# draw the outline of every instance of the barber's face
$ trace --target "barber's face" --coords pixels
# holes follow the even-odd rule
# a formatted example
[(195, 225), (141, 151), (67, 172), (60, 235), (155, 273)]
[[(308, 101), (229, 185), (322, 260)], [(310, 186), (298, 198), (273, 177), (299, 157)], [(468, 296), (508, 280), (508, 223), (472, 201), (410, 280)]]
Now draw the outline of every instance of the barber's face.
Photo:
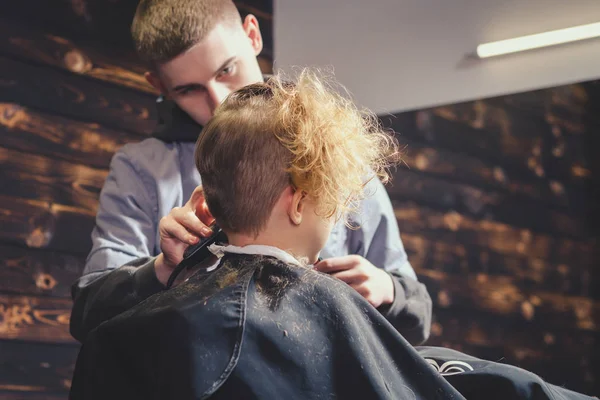
[(250, 14), (245, 20), (243, 27), (218, 24), (207, 36), (204, 40), (172, 60), (158, 66), (157, 74), (152, 73), (148, 74), (148, 80), (165, 95), (173, 100), (199, 124), (204, 125), (211, 119), (217, 106), (232, 92), (249, 84), (261, 82), (263, 78), (256, 57), (262, 49), (262, 40), (256, 18)]

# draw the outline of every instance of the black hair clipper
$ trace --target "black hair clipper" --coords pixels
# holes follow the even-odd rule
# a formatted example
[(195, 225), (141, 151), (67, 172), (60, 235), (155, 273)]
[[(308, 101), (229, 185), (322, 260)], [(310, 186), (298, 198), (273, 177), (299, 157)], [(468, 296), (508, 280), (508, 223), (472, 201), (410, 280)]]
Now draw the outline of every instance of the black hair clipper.
[(216, 223), (208, 227), (214, 232), (211, 236), (199, 239), (201, 240), (197, 244), (189, 246), (184, 252), (183, 259), (175, 268), (171, 274), (167, 283), (166, 288), (167, 289), (171, 288), (177, 277), (183, 270), (194, 266), (210, 257), (212, 254), (208, 248), (211, 244), (218, 243), (225, 243), (228, 241), (227, 236)]

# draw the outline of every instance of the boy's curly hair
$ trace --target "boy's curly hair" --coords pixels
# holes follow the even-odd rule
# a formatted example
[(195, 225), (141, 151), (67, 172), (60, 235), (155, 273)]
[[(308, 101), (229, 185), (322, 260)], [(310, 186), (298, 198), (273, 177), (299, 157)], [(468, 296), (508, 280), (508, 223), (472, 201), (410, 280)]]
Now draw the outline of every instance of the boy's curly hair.
[(338, 93), (328, 79), (316, 72), (304, 69), (294, 84), (278, 76), (272, 77), (265, 82), (249, 85), (231, 94), (217, 109), (214, 116), (202, 131), (196, 146), (196, 165), (200, 173), (207, 203), (212, 214), (223, 229), (233, 232), (258, 234), (265, 225), (277, 200), (288, 185), (303, 191), (315, 201), (317, 214), (325, 218), (346, 216), (357, 209), (358, 203), (365, 195), (364, 187), (370, 180), (379, 177), (385, 184), (389, 179), (388, 168), (399, 161), (400, 154), (396, 138), (382, 129), (376, 116), (370, 112), (359, 110), (350, 100)]

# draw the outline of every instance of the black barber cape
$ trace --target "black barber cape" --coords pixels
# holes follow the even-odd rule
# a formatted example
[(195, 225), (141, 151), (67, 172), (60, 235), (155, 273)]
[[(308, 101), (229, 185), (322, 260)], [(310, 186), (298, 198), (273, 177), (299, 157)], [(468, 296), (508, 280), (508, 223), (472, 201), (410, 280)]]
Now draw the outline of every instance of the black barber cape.
[(94, 329), (83, 344), (77, 361), (70, 395), (70, 399), (286, 399), (506, 399), (589, 398), (545, 383), (539, 377), (517, 368), (476, 359), (451, 350), (426, 347), (415, 349), (367, 302), (345, 283), (310, 269), (291, 265), (270, 256), (233, 254), (227, 253), (215, 271), (198, 273), (177, 287), (157, 294)]

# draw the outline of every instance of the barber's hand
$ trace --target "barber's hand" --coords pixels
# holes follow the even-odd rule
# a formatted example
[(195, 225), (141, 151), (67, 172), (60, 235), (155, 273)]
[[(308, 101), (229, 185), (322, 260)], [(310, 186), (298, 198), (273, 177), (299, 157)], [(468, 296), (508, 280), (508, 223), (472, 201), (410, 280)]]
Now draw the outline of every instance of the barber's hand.
[(172, 271), (183, 259), (183, 254), (188, 246), (198, 243), (201, 237), (211, 236), (212, 232), (208, 226), (214, 222), (214, 219), (208, 210), (201, 186), (197, 186), (188, 202), (183, 206), (172, 209), (171, 212), (160, 220), (159, 225), (160, 247), (162, 252), (157, 258), (155, 262), (155, 269), (157, 277), (161, 283), (166, 284)]
[(315, 265), (315, 270), (326, 273), (343, 281), (352, 287), (361, 295), (373, 306), (377, 308), (381, 305), (393, 303), (394, 297), (394, 287), (392, 279), (388, 273), (381, 269), (376, 267), (363, 257), (356, 255), (350, 255), (346, 256), (338, 257), (323, 260)]

